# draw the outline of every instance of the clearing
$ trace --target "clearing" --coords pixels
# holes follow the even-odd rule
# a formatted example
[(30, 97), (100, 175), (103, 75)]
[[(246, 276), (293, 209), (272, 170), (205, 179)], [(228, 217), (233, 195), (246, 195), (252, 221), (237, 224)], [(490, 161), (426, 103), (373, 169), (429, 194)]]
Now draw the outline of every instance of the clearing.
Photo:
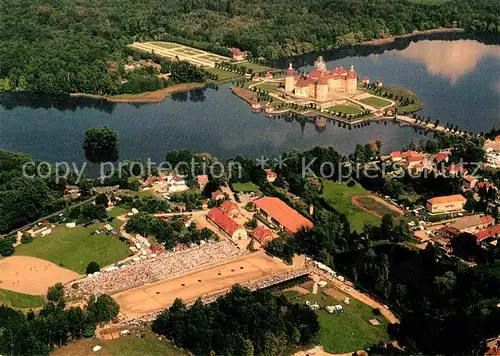
[(96, 355), (109, 356), (155, 356), (159, 355), (168, 356), (183, 356), (188, 354), (173, 345), (173, 343), (167, 340), (161, 340), (148, 329), (141, 329), (140, 333), (143, 337), (132, 335), (121, 336), (120, 338), (108, 341), (105, 341), (94, 338), (88, 339), (83, 339), (60, 348), (56, 348), (51, 354), (53, 356), (74, 356), (91, 355), (93, 347), (97, 345), (103, 347)]
[(372, 106), (376, 108), (383, 108), (391, 105), (391, 102), (387, 100), (373, 96), (367, 98), (361, 99), (359, 101), (365, 104)]
[(350, 187), (345, 183), (341, 183), (328, 180), (323, 180), (324, 187), (322, 196), (333, 208), (342, 213), (346, 214), (352, 228), (358, 232), (362, 231), (365, 223), (370, 223), (373, 225), (380, 225), (380, 220), (378, 217), (373, 215), (357, 206), (353, 203), (352, 198), (359, 195), (369, 195), (370, 192), (357, 183), (354, 187)]
[(398, 217), (403, 215), (404, 213), (402, 210), (386, 202), (382, 199), (374, 195), (363, 195), (361, 196), (356, 196), (352, 197), (352, 201), (355, 205), (368, 212), (378, 217), (383, 217), (383, 215), (388, 214), (392, 215), (394, 217)]
[(44, 301), (42, 297), (38, 295), (32, 295), (10, 291), (8, 290), (0, 289), (0, 305), (5, 305), (16, 308), (35, 308), (40, 307), (44, 305)]
[[(45, 295), (47, 291), (48, 287), (60, 282), (64, 284), (76, 279), (80, 276), (76, 273), (64, 268), (60, 267), (53, 263), (37, 258), (25, 256), (11, 256), (0, 260), (0, 284), (1, 288), (20, 293), (35, 295)], [(20, 245), (24, 247), (29, 245)]]
[(362, 110), (358, 108), (352, 106), (344, 105), (338, 105), (327, 108), (326, 109), (326, 110), (348, 114), (358, 114), (362, 113)]
[(88, 227), (67, 228), (62, 226), (58, 226), (54, 228), (51, 234), (45, 237), (35, 237), (32, 243), (19, 245), (15, 250), (15, 256), (31, 256), (46, 260), (84, 275), (87, 266), (89, 262), (94, 261), (100, 264), (101, 268), (124, 259), (130, 255), (130, 251), (127, 244), (120, 241), (117, 237), (103, 233), (99, 234), (91, 235), (91, 232), (97, 229), (103, 229), (104, 224), (94, 224)]
[(254, 192), (259, 190), (259, 186), (250, 181), (248, 182), (242, 183), (244, 182), (237, 182), (232, 184), (233, 188), (235, 192)]
[[(290, 291), (284, 292), (285, 296), (294, 302), (303, 303), (306, 301), (319, 304), (321, 308), (316, 311), (321, 328), (319, 334), (320, 342), (326, 352), (333, 353), (345, 353), (363, 349), (368, 347), (381, 341), (389, 341), (390, 338), (387, 332), (387, 327), (388, 323), (384, 317), (374, 315), (371, 307), (351, 297), (349, 305), (342, 303), (342, 299), (337, 299), (322, 293), (322, 288), (318, 288), (318, 294), (301, 295), (296, 291)], [(337, 314), (329, 314), (324, 308), (324, 306), (342, 304), (344, 312)], [(382, 324), (378, 326), (372, 326), (369, 322), (370, 319), (376, 319)], [(339, 296), (343, 296), (340, 292)]]
[(186, 302), (196, 299), (201, 296), (211, 294), (229, 289), (234, 284), (241, 284), (264, 278), (271, 275), (287, 271), (293, 268), (272, 257), (266, 255), (264, 251), (259, 251), (211, 266), (198, 269), (179, 276), (170, 277), (158, 282), (115, 294), (112, 296), (120, 306), (120, 311), (128, 319), (150, 313), (170, 306), (177, 297)]

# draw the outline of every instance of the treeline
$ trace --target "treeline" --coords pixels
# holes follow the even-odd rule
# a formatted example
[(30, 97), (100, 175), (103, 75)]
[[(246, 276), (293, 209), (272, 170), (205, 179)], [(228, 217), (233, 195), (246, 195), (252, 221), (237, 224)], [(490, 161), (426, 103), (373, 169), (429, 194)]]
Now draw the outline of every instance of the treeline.
[[(500, 33), (500, 4), (488, 0), (469, 1), (463, 0), (451, 0), (439, 5), (430, 5), (404, 0), (385, 0), (374, 2), (367, 0), (314, 0), (306, 2), (297, 0), (287, 2), (258, 0), (250, 2), (239, 0), (191, 0), (183, 1), (145, 0), (140, 2), (129, 0), (97, 2), (63, 0), (55, 2), (43, 0), (34, 3), (27, 0), (4, 0), (0, 13), (0, 91), (21, 90), (50, 93), (82, 92), (100, 94), (119, 93), (124, 78), (119, 69), (124, 63), (126, 44), (146, 40), (173, 40), (227, 55), (227, 48), (234, 46), (249, 51), (256, 57), (262, 56), (271, 59), (305, 53), (389, 36), (440, 27), (459, 27), (491, 33)], [(149, 81), (128, 78), (137, 84), (125, 86), (126, 92), (144, 87), (151, 88), (156, 85), (149, 76)]]
[(119, 306), (112, 298), (104, 294), (97, 297), (91, 297), (85, 311), (78, 307), (71, 307), (67, 309), (65, 303), (62, 299), (62, 285), (57, 285), (50, 288), (48, 296), (52, 300), (37, 313), (30, 311), (26, 314), (5, 306), (0, 306), (0, 353), (4, 355), (49, 355), (55, 346), (59, 347), (77, 339), (93, 337), (97, 325), (114, 319), (118, 315)]
[(161, 313), (153, 324), (153, 331), (162, 335), (166, 335), (175, 342), (177, 346), (188, 349), (195, 355), (282, 355), (290, 348), (307, 345), (315, 341), (320, 327), (317, 316), (310, 308), (304, 305), (289, 302), (283, 295), (275, 296), (268, 291), (260, 290), (253, 292), (238, 286), (233, 286), (231, 292), (210, 304), (205, 305), (199, 300), (188, 309), (181, 300), (177, 299), (172, 306)]
[[(7, 233), (12, 230), (25, 225), (59, 209), (64, 208), (65, 204), (62, 198), (62, 192), (66, 185), (65, 180), (61, 180), (59, 184), (56, 183), (54, 167), (48, 167), (45, 165), (28, 165), (25, 170), (26, 176), (23, 172), (23, 165), (31, 161), (29, 156), (19, 153), (0, 151), (0, 234)], [(36, 173), (39, 166), (40, 174)]]

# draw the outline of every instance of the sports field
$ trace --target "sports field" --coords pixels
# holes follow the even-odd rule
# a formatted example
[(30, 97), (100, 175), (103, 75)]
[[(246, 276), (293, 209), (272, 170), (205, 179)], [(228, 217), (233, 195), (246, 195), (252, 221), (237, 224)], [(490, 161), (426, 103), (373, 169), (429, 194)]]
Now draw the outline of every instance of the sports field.
[(58, 266), (53, 263), (37, 258), (25, 256), (11, 256), (0, 260), (0, 288), (16, 292), (34, 295), (44, 295), (47, 291), (48, 287), (60, 282), (64, 284), (80, 277), (77, 273)]
[(326, 108), (326, 110), (348, 114), (358, 114), (362, 113), (362, 110), (358, 108), (352, 106), (342, 105), (337, 105), (332, 107)]
[(193, 300), (204, 295), (215, 293), (230, 288), (233, 284), (244, 283), (262, 278), (291, 269), (292, 267), (286, 265), (280, 261), (267, 255), (263, 250), (236, 258), (216, 265), (195, 270), (180, 276), (172, 277), (155, 283), (112, 295), (120, 306), (120, 312), (124, 314), (126, 318), (132, 318), (159, 310), (170, 306), (177, 297), (185, 301)]
[(42, 297), (38, 295), (32, 295), (10, 291), (11, 290), (0, 289), (0, 305), (5, 305), (16, 308), (33, 308), (40, 307), (44, 305), (44, 301)]
[(232, 184), (233, 187), (236, 192), (250, 192), (257, 191), (259, 190), (259, 186), (258, 186), (252, 182), (244, 182), (246, 183), (241, 182), (237, 182)]
[(333, 208), (342, 213), (346, 214), (352, 228), (357, 231), (362, 231), (365, 223), (371, 223), (372, 225), (376, 225), (380, 224), (380, 218), (373, 215), (357, 206), (352, 201), (352, 197), (360, 195), (367, 195), (371, 193), (357, 183), (354, 187), (348, 187), (346, 183), (340, 183), (328, 180), (323, 180), (324, 187), (322, 195), (325, 199)]
[(103, 229), (103, 224), (95, 224), (88, 227), (79, 227), (71, 229), (61, 226), (53, 227), (53, 232), (49, 235), (45, 237), (35, 237), (32, 243), (18, 246), (15, 250), (15, 256), (31, 256), (50, 261), (58, 265), (81, 274), (85, 273), (85, 270), (89, 262), (94, 261), (98, 263), (102, 267), (106, 266), (121, 260), (129, 256), (129, 250), (128, 245), (112, 235), (100, 234), (91, 235), (91, 232), (97, 229)]
[(372, 106), (376, 108), (383, 108), (391, 105), (391, 102), (387, 100), (380, 98), (372, 96), (367, 98), (361, 99), (359, 101), (365, 104)]
[(353, 203), (372, 214), (381, 217), (386, 214), (390, 214), (394, 217), (398, 217), (404, 214), (400, 209), (390, 204), (385, 202), (380, 198), (371, 194), (366, 196), (356, 196), (352, 198)]
[[(291, 300), (298, 303), (304, 303), (308, 300), (311, 304), (318, 303), (321, 308), (316, 312), (318, 317), (321, 328), (319, 334), (320, 342), (326, 352), (338, 354), (352, 352), (366, 348), (381, 341), (389, 341), (390, 338), (387, 332), (387, 322), (384, 317), (374, 315), (371, 307), (350, 297), (350, 305), (343, 304), (342, 300), (347, 296), (339, 291), (325, 295), (320, 287), (316, 295), (311, 294), (303, 295), (296, 291), (288, 291), (284, 292), (285, 296)], [(324, 306), (342, 304), (344, 312), (337, 314), (329, 314), (324, 308)], [(377, 319), (381, 325), (374, 326), (369, 323), (369, 319)]]
[(130, 45), (133, 48), (148, 52), (153, 52), (156, 54), (171, 60), (185, 60), (192, 64), (199, 66), (213, 68), (216, 62), (225, 62), (230, 60), (230, 58), (190, 47), (180, 44), (169, 42), (146, 42), (142, 43), (136, 42)]

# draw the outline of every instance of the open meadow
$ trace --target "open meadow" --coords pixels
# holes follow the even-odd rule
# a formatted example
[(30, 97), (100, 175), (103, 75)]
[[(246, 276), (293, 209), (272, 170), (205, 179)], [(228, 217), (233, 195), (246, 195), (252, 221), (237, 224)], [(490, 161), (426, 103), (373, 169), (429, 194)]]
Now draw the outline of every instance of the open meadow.
[(362, 110), (353, 106), (343, 105), (337, 105), (327, 108), (326, 109), (326, 110), (348, 114), (358, 114), (362, 113)]
[(259, 190), (259, 186), (250, 181), (248, 182), (237, 182), (232, 184), (233, 188), (235, 192), (255, 192)]
[(30, 256), (53, 262), (53, 263), (84, 275), (88, 262), (95, 261), (102, 267), (112, 264), (129, 256), (130, 252), (127, 243), (120, 241), (117, 237), (103, 233), (91, 235), (92, 232), (98, 229), (103, 229), (104, 224), (100, 223), (85, 227), (68, 228), (61, 226), (54, 227), (51, 234), (45, 237), (35, 237), (32, 243), (19, 245), (15, 250), (15, 256)]
[(10, 291), (11, 290), (0, 289), (0, 305), (5, 305), (16, 308), (35, 308), (40, 307), (44, 305), (44, 301), (42, 297), (38, 295), (33, 295), (16, 292)]
[(372, 195), (367, 195), (365, 196), (356, 196), (352, 198), (353, 203), (364, 210), (376, 216), (382, 217), (386, 214), (390, 214), (394, 217), (400, 217), (405, 213), (398, 208), (384, 201), (379, 197)]
[[(335, 289), (326, 289), (318, 288), (318, 292), (314, 295), (308, 290), (309, 294), (302, 294), (294, 290), (290, 290), (283, 292), (286, 297), (293, 302), (304, 304), (307, 300), (312, 304), (316, 303), (320, 305), (320, 309), (316, 311), (321, 328), (319, 334), (319, 340), (325, 351), (331, 353), (346, 353), (367, 348), (372, 345), (382, 341), (389, 341), (390, 338), (387, 332), (387, 322), (383, 316), (376, 316), (372, 311), (371, 307), (357, 300), (350, 298), (350, 305), (341, 302), (347, 295)], [(341, 304), (345, 312), (330, 314), (324, 309), (325, 306)], [(372, 319), (376, 319), (381, 325), (373, 326), (368, 322)]]
[(161, 340), (148, 329), (144, 329), (140, 331), (143, 337), (132, 335), (126, 335), (114, 340), (105, 341), (94, 338), (90, 339), (83, 339), (60, 348), (57, 348), (50, 354), (54, 356), (80, 356), (92, 354), (92, 348), (97, 345), (103, 348), (96, 354), (106, 356), (156, 356), (160, 355), (165, 356), (183, 356), (188, 354), (184, 351), (175, 347), (171, 341)]
[(362, 231), (365, 223), (370, 223), (374, 225), (380, 224), (380, 218), (364, 210), (353, 203), (352, 198), (359, 195), (365, 196), (370, 194), (370, 192), (357, 183), (354, 187), (350, 187), (345, 183), (341, 183), (328, 180), (323, 180), (324, 187), (322, 196), (333, 208), (342, 213), (346, 214), (352, 228), (357, 231)]

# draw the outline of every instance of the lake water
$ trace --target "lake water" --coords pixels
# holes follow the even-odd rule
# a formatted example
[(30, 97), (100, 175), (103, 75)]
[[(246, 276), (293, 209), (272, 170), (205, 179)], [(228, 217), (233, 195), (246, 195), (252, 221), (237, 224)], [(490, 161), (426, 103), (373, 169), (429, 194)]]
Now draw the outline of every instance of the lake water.
[[(217, 89), (194, 90), (188, 93), (178, 93), (158, 104), (136, 105), (124, 103), (111, 103), (80, 98), (53, 98), (29, 95), (0, 95), (0, 149), (25, 152), (37, 159), (52, 161), (72, 161), (80, 163), (84, 160), (82, 145), (84, 131), (90, 128), (108, 125), (118, 132), (120, 139), (120, 159), (147, 158), (157, 161), (162, 160), (166, 151), (185, 148), (201, 152), (210, 152), (221, 159), (237, 155), (262, 156), (275, 156), (286, 150), (296, 149), (303, 150), (319, 145), (330, 145), (344, 154), (352, 152), (356, 144), (378, 139), (383, 142), (383, 152), (400, 149), (411, 140), (419, 143), (429, 139), (411, 128), (382, 123), (349, 130), (330, 123), (321, 129), (310, 123), (288, 122), (283, 119), (267, 119), (264, 114), (253, 114), (247, 104), (232, 94), (225, 84)], [(403, 86), (412, 90), (423, 100), (425, 107), (422, 114), (475, 132), (486, 131), (495, 126), (500, 127), (500, 46), (488, 45), (473, 40), (421, 40), (417, 42), (401, 42), (383, 47), (359, 47), (348, 50), (323, 53), (329, 67), (354, 65), (360, 77), (367, 75), (372, 79), (381, 79), (384, 83)], [(294, 64), (310, 71), (315, 54), (293, 59)], [(286, 60), (278, 64), (286, 68)]]

